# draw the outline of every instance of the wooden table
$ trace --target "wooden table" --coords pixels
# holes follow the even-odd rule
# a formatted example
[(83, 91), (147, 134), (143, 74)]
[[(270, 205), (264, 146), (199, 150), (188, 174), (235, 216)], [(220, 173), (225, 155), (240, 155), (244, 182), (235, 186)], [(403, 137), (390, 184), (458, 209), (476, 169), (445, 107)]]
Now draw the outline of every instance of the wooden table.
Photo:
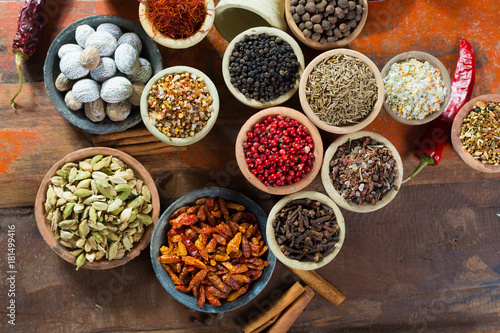
[[(48, 19), (40, 45), (32, 58), (23, 65), (26, 82), (18, 99), (18, 111), (11, 110), (8, 100), (17, 87), (17, 75), (10, 49), (22, 1), (0, 1), (0, 50), (3, 55), (0, 59), (0, 185), (0, 254), (0, 305), (0, 331), (41, 332), (119, 331), (234, 332), (298, 279), (279, 263), (269, 284), (253, 303), (231, 312), (214, 316), (188, 310), (170, 296), (157, 281), (147, 251), (123, 267), (107, 271), (76, 270), (51, 251), (39, 234), (33, 212), (33, 204), (40, 180), (51, 165), (68, 153), (92, 145), (92, 137), (69, 124), (54, 108), (47, 96), (43, 82), (43, 65), (50, 43), (65, 26), (78, 19), (95, 14), (115, 14), (138, 22), (136, 0), (47, 1), (45, 13)], [(430, 331), (447, 332), (492, 331), (500, 328), (500, 223), (499, 176), (473, 171), (458, 158), (451, 146), (447, 146), (442, 163), (437, 167), (428, 167), (414, 180), (404, 185), (395, 200), (385, 208), (370, 214), (355, 214), (343, 210), (347, 228), (346, 240), (340, 253), (329, 265), (317, 271), (348, 297), (338, 308), (319, 296), (315, 297), (293, 326), (290, 332), (373, 331)], [(394, 0), (371, 4), (366, 27), (350, 47), (367, 55), (381, 68), (393, 55), (410, 50), (424, 51), (439, 57), (452, 76), (457, 59), (459, 42), (463, 36), (473, 45), (477, 59), (477, 76), (473, 96), (500, 92), (500, 3), (495, 0), (466, 1), (462, 0)], [(159, 185), (163, 210), (175, 199), (195, 189), (212, 184), (240, 191), (256, 201), (268, 212), (278, 198), (253, 189), (235, 169), (234, 143), (239, 128), (255, 111), (237, 102), (224, 85), (221, 70), (221, 59), (227, 43), (213, 29), (201, 44), (185, 51), (160, 48), (165, 66), (188, 65), (202, 70), (216, 83), (221, 99), (220, 115), (214, 128), (204, 140), (183, 150), (157, 155), (137, 156), (155, 179), (172, 172), (172, 177)], [(417, 160), (413, 153), (427, 126), (409, 127), (396, 122), (382, 111), (376, 120), (366, 129), (382, 134), (391, 140), (402, 156), (406, 175), (417, 166)], [(15, 226), (15, 257), (13, 270), (8, 264), (7, 247), (9, 226)], [(8, 324), (9, 302), (15, 300), (15, 327)], [(15, 296), (8, 293), (12, 286), (6, 279), (12, 274), (15, 278)], [(324, 192), (318, 177), (308, 189)], [(336, 137), (322, 131), (325, 147)], [(304, 49), (307, 63), (319, 52)], [(299, 109), (298, 96), (284, 105)]]

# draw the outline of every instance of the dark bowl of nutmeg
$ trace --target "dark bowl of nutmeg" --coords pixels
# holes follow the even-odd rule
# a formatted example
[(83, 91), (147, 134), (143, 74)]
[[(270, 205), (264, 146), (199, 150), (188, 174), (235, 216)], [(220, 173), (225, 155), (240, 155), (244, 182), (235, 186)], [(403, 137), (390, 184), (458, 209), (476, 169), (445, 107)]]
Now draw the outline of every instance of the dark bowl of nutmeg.
[(284, 197), (274, 205), (268, 217), (266, 231), (269, 247), (279, 261), (289, 267), (300, 270), (312, 270), (317, 269), (331, 262), (338, 254), (343, 244), (345, 237), (345, 225), (343, 216), (337, 205), (327, 196), (321, 193), (312, 191), (302, 191)]
[(320, 1), (289, 0), (285, 0), (285, 15), (288, 26), (297, 39), (309, 47), (318, 50), (326, 50), (340, 47), (344, 47), (354, 40), (361, 32), (365, 24), (368, 14), (368, 4), (367, 0), (340, 0), (332, 2), (324, 0)]

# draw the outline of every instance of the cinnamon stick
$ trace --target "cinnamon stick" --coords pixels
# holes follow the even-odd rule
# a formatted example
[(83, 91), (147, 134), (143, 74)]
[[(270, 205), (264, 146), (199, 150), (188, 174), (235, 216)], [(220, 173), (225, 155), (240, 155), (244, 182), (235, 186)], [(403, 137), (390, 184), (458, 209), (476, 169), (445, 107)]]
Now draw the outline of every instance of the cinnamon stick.
[[(272, 306), (263, 313), (252, 320), (244, 326), (242, 328), (243, 332), (248, 333), (257, 331), (259, 332), (261, 327), (278, 315), (289, 305), (294, 301), (304, 292), (305, 288), (297, 281), (293, 286), (286, 291)], [(263, 329), (268, 326), (261, 328)]]
[(116, 147), (120, 146), (138, 144), (148, 143), (155, 142), (159, 142), (161, 141), (152, 135), (150, 134), (148, 135), (121, 139), (110, 141), (105, 141), (100, 143), (101, 145), (110, 146), (116, 146)]
[(93, 140), (94, 146), (97, 146), (104, 142), (110, 141), (114, 141), (127, 138), (143, 136), (151, 135), (151, 134), (148, 129), (144, 127), (145, 128), (130, 129), (123, 132), (107, 134), (103, 135), (95, 135), (93, 136)]
[(170, 146), (163, 144), (163, 147), (157, 148), (144, 149), (144, 145), (138, 145), (120, 146), (116, 148), (130, 155), (139, 156), (159, 154), (174, 152), (186, 151), (186, 147)]
[(314, 271), (297, 270), (289, 267), (290, 270), (298, 277), (312, 288), (319, 294), (332, 303), (338, 306), (344, 301), (346, 297), (337, 289), (320, 276), (319, 274)]
[(270, 320), (265, 323), (261, 326), (251, 332), (252, 333), (259, 333), (265, 329), (270, 326), (277, 320), (281, 313), (279, 313)]
[(268, 331), (268, 333), (286, 333), (290, 328), (314, 296), (315, 294), (311, 287), (306, 286), (304, 291), (282, 314), (279, 318)]

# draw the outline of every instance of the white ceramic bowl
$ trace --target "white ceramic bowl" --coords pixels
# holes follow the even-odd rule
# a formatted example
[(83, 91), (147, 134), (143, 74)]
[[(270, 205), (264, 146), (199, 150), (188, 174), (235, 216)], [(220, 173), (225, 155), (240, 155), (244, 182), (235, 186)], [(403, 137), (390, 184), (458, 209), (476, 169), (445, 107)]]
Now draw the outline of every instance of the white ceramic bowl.
[[(200, 71), (194, 68), (186, 66), (173, 66), (165, 69), (159, 72), (149, 80), (145, 87), (141, 96), (140, 108), (142, 120), (149, 131), (158, 139), (172, 146), (186, 146), (197, 142), (202, 139), (207, 135), (214, 125), (218, 116), (220, 103), (218, 93), (215, 85), (207, 75)], [(209, 119), (203, 128), (192, 137), (180, 138), (175, 138), (169, 137), (159, 131), (154, 124), (150, 122), (148, 114), (148, 105), (147, 100), (152, 87), (160, 78), (173, 73), (184, 73), (188, 72), (204, 78), (204, 81), (213, 99), (213, 111)]]
[(325, 153), (321, 173), (321, 178), (323, 186), (327, 193), (333, 200), (338, 205), (347, 210), (355, 212), (364, 213), (375, 211), (385, 206), (391, 202), (399, 192), (393, 187), (390, 192), (386, 194), (383, 198), (374, 205), (366, 204), (361, 205), (355, 204), (351, 204), (337, 192), (332, 183), (330, 176), (330, 162), (340, 146), (349, 140), (354, 140), (365, 137), (369, 137), (383, 144), (390, 149), (397, 165), (397, 177), (394, 181), (394, 185), (400, 190), (403, 178), (403, 164), (400, 156), (394, 145), (387, 139), (379, 134), (367, 131), (360, 131), (358, 132), (344, 135), (335, 140), (328, 148)]
[[(266, 227), (266, 233), (268, 244), (270, 249), (277, 259), (287, 266), (299, 270), (315, 270), (331, 262), (338, 254), (343, 244), (345, 237), (345, 227), (344, 218), (338, 206), (327, 196), (321, 193), (312, 191), (302, 191), (284, 197), (274, 205), (269, 214)], [(288, 258), (282, 252), (279, 245), (276, 240), (275, 233), (272, 224), (275, 217), (285, 205), (294, 200), (308, 198), (314, 201), (318, 201), (334, 210), (337, 223), (340, 227), (339, 240), (334, 246), (334, 250), (329, 254), (318, 262), (302, 261)]]
[(207, 14), (204, 22), (199, 30), (191, 37), (183, 39), (175, 39), (167, 37), (159, 32), (154, 26), (153, 22), (146, 16), (147, 8), (144, 4), (140, 3), (139, 8), (139, 18), (142, 26), (147, 34), (157, 43), (166, 47), (176, 49), (183, 49), (188, 48), (197, 44), (202, 40), (203, 40), (210, 30), (214, 23), (215, 7), (214, 0), (206, 0)]
[(276, 28), (264, 27), (257, 27), (246, 30), (235, 37), (228, 46), (223, 56), (222, 69), (224, 80), (229, 90), (237, 100), (246, 105), (255, 108), (266, 108), (279, 105), (285, 102), (292, 97), (299, 87), (300, 77), (296, 80), (294, 88), (277, 98), (273, 100), (263, 103), (256, 100), (245, 97), (238, 89), (234, 88), (230, 81), (231, 77), (229, 71), (229, 59), (234, 50), (235, 44), (243, 39), (245, 35), (251, 35), (267, 33), (270, 35), (278, 37), (290, 44), (296, 56), (299, 63), (298, 73), (302, 75), (305, 65), (304, 57), (299, 45), (297, 43), (290, 35)]

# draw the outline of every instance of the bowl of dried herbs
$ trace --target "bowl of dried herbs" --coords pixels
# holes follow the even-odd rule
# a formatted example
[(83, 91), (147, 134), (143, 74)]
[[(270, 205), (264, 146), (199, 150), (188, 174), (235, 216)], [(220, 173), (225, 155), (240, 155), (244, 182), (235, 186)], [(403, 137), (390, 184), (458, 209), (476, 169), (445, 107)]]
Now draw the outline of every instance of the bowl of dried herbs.
[(452, 126), (451, 139), (454, 150), (465, 163), (474, 169), (478, 171), (490, 173), (496, 173), (500, 172), (500, 95), (496, 94), (478, 96), (467, 103), (460, 109), (455, 118)]
[(350, 211), (365, 213), (375, 211), (389, 204), (396, 196), (401, 186), (403, 178), (403, 164), (400, 156), (394, 145), (386, 138), (376, 133), (365, 131), (353, 133), (341, 136), (331, 144), (325, 153), (321, 173), (321, 177), (324, 188), (333, 201), (341, 207)]
[(302, 191), (284, 197), (276, 203), (269, 214), (266, 229), (269, 247), (279, 261), (289, 267), (301, 270), (312, 270), (317, 269), (331, 262), (338, 254), (343, 244), (345, 237), (345, 227), (343, 215), (337, 205), (327, 196), (321, 193), (312, 191)]
[(381, 74), (375, 64), (366, 56), (356, 51), (345, 49), (335, 49), (321, 54), (311, 61), (304, 71), (299, 86), (299, 97), (302, 108), (309, 119), (318, 127), (330, 133), (339, 134), (353, 133), (362, 129), (371, 123), (378, 116), (384, 101), (384, 85)]
[(67, 155), (52, 166), (42, 181), (37, 194), (35, 204), (35, 215), (38, 228), (43, 238), (50, 248), (63, 259), (79, 268), (98, 270), (115, 268), (128, 262), (139, 255), (148, 245), (159, 217), (160, 207), (159, 197), (154, 181), (146, 169), (135, 159), (122, 151), (105, 147), (93, 147), (77, 150)]

